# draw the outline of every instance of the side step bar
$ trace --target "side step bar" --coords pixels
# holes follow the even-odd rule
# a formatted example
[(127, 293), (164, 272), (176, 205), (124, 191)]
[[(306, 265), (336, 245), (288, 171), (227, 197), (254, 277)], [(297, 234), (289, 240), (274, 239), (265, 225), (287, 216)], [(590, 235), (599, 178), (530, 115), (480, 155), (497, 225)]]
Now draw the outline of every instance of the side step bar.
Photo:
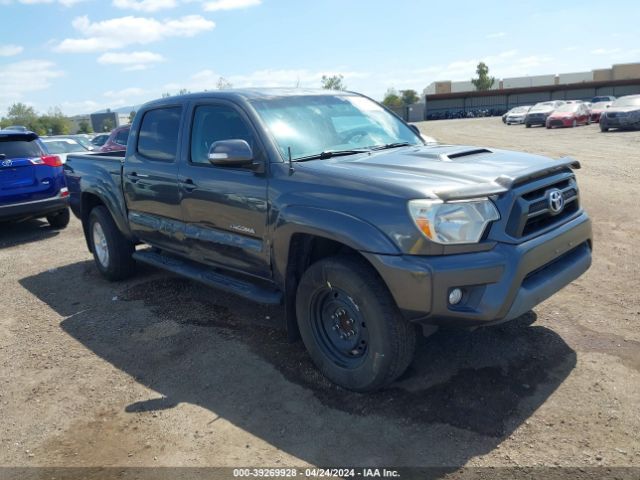
[(185, 260), (151, 251), (138, 251), (133, 254), (133, 258), (137, 261), (157, 267), (202, 283), (208, 286), (241, 296), (259, 303), (276, 305), (281, 303), (282, 299), (282, 293), (276, 290), (263, 287), (232, 277), (217, 272), (207, 267), (201, 266)]

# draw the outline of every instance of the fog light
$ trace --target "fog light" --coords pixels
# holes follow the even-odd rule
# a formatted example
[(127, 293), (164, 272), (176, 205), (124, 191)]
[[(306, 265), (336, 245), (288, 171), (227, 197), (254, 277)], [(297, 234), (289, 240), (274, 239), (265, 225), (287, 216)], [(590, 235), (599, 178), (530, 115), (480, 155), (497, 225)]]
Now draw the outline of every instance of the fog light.
[(450, 291), (448, 299), (450, 304), (452, 305), (456, 305), (457, 304), (462, 300), (463, 294), (462, 290), (459, 288), (455, 288)]

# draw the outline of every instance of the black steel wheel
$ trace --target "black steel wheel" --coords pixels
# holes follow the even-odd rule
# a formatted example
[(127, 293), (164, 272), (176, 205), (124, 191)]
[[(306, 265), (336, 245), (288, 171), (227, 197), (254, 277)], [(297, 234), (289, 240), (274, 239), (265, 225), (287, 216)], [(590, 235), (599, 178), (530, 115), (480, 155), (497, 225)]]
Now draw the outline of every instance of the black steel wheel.
[(402, 316), (386, 286), (373, 267), (362, 258), (354, 256), (337, 256), (320, 260), (309, 267), (304, 273), (299, 284), (296, 297), (296, 314), (302, 339), (315, 365), (328, 379), (345, 388), (356, 391), (373, 391), (388, 385), (406, 370), (413, 357), (416, 339), (415, 327)]

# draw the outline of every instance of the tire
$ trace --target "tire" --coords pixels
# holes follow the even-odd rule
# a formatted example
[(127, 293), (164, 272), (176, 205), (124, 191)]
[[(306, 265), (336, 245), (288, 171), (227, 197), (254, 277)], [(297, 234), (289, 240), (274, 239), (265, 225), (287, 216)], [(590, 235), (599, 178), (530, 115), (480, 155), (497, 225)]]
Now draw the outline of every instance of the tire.
[(46, 216), (47, 221), (53, 229), (62, 229), (66, 228), (69, 223), (70, 219), (70, 213), (68, 207), (63, 210)]
[(577, 125), (577, 121), (575, 118), (572, 122), (572, 126), (570, 127), (575, 128)]
[(365, 260), (348, 256), (337, 256), (322, 260), (312, 265), (303, 275), (298, 287), (296, 299), (296, 310), (301, 337), (315, 365), (329, 380), (346, 389), (361, 392), (373, 391), (387, 386), (405, 371), (413, 359), (416, 341), (415, 326), (404, 319), (385, 285), (374, 269)]
[(606, 124), (602, 122), (602, 119), (600, 122), (600, 128), (601, 132), (608, 132), (609, 130), (608, 126), (606, 126)]
[[(122, 280), (131, 276), (135, 270), (135, 262), (132, 257), (135, 248), (134, 243), (125, 238), (116, 225), (107, 208), (103, 206), (97, 206), (91, 212), (89, 218), (89, 236), (96, 266), (102, 275), (110, 281)], [(96, 249), (96, 242), (101, 243)]]

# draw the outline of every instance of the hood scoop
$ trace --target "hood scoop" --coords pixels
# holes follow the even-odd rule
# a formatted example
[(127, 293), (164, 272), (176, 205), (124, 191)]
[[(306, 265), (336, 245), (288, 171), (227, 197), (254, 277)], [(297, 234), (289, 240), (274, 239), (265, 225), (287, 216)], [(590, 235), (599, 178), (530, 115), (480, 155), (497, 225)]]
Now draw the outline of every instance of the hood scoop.
[(478, 148), (476, 149), (472, 149), (459, 151), (447, 154), (442, 154), (441, 159), (445, 161), (448, 160), (452, 160), (469, 156), (483, 154), (490, 154), (494, 152), (485, 148)]

